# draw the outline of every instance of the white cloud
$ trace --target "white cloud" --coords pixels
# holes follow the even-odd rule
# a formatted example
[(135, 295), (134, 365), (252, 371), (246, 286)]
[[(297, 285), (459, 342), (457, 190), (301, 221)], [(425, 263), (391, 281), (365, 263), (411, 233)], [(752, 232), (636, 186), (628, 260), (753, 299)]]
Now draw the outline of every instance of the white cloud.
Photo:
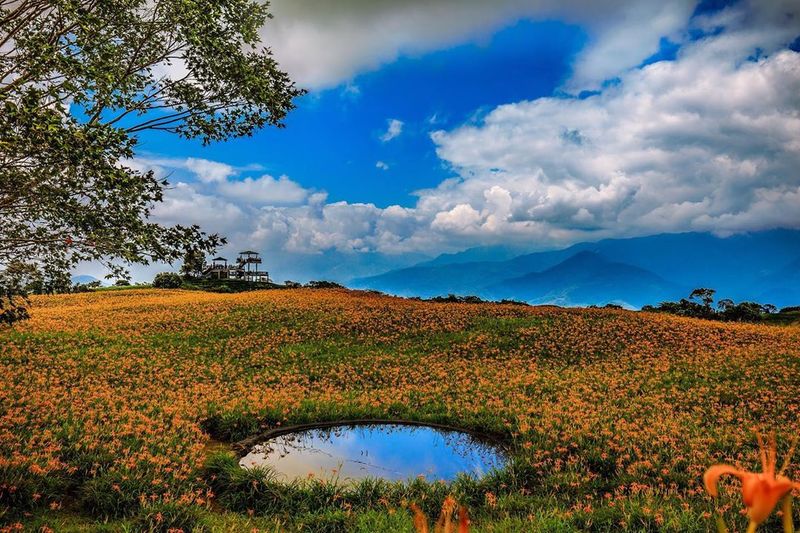
[(198, 222), (206, 229), (228, 234), (233, 247), (246, 246), (292, 257), (323, 252), (405, 254), (413, 252), (438, 253), (480, 244), (519, 243), (542, 248), (590, 239), (697, 230), (724, 234), (777, 227), (800, 227), (800, 53), (781, 48), (800, 32), (800, 14), (791, 20), (779, 10), (758, 12), (742, 7), (696, 21), (699, 27), (723, 29), (706, 38), (685, 45), (676, 60), (659, 62), (623, 73), (618, 83), (589, 98), (548, 97), (496, 107), (479, 122), (431, 134), (439, 156), (457, 174), (434, 188), (418, 191), (416, 205), (409, 207), (328, 201), (324, 192), (313, 192), (284, 176), (178, 184), (154, 214), (165, 222)]
[(385, 133), (380, 137), (381, 141), (385, 143), (397, 137), (402, 133), (404, 125), (403, 121), (396, 119), (388, 119), (387, 122), (387, 129)]
[(437, 212), (430, 227), (437, 229), (464, 234), (473, 233), (477, 230), (482, 218), (481, 213), (474, 208), (469, 204), (459, 204), (449, 210)]
[[(278, 178), (265, 174), (257, 178), (229, 179), (246, 171), (256, 171), (264, 169), (261, 165), (253, 164), (242, 167), (236, 167), (220, 162), (197, 158), (139, 157), (125, 162), (128, 166), (143, 171), (153, 170), (160, 177), (170, 176), (173, 171), (189, 171), (185, 176), (193, 178), (202, 185), (202, 193), (208, 197), (224, 198), (237, 201), (239, 205), (247, 204), (280, 206), (301, 204), (307, 200), (312, 192), (284, 175)], [(188, 187), (187, 183), (179, 182), (177, 188)], [(191, 185), (193, 192), (198, 188)]]
[(181, 224), (185, 225), (196, 224), (209, 233), (218, 233), (226, 235), (236, 232), (247, 222), (246, 211), (243, 207), (212, 194), (205, 194), (197, 190), (193, 185), (183, 182), (178, 182), (166, 190), (163, 202), (156, 204), (152, 213), (154, 220), (167, 225)]
[(217, 189), (221, 195), (247, 203), (266, 205), (290, 205), (304, 203), (310, 192), (284, 175), (276, 179), (269, 175), (264, 175), (258, 178), (246, 178), (242, 180), (230, 181), (225, 181), (219, 185)]
[(251, 164), (241, 167), (233, 166), (226, 163), (199, 158), (190, 157), (184, 158), (173, 158), (148, 155), (143, 155), (131, 160), (126, 160), (124, 164), (142, 171), (153, 170), (160, 176), (167, 176), (174, 170), (187, 171), (191, 177), (204, 183), (211, 184), (224, 182), (229, 178), (236, 176), (244, 171), (255, 171), (264, 170), (260, 164)]
[[(800, 29), (775, 26), (758, 31), (748, 27), (733, 27), (723, 34), (687, 46), (676, 61), (656, 63), (623, 75), (619, 85), (587, 99), (545, 98), (502, 106), (489, 113), (481, 124), (433, 133), (439, 156), (453, 165), (464, 179), (423, 195), (428, 208), (452, 212), (453, 207), (467, 203), (482, 215), (469, 221), (471, 230), (486, 236), (502, 227), (509, 235), (546, 233), (548, 240), (692, 230), (742, 231), (781, 226), (800, 227), (800, 176), (796, 172), (800, 159), (800, 54), (788, 50), (774, 51), (775, 45), (791, 39)], [(489, 218), (498, 211), (486, 193), (498, 185), (511, 194), (498, 212), (511, 211), (509, 218)], [(767, 54), (759, 60), (747, 60), (757, 46)]]
[(389, 169), (390, 167), (388, 164), (383, 161), (379, 161), (381, 160), (377, 161), (375, 166), (379, 169), (385, 171)]
[[(373, 206), (341, 204), (316, 210), (313, 219), (294, 220), (293, 246), (309, 242), (313, 246), (392, 251), (426, 251), (484, 243), (517, 242), (547, 246), (568, 244), (582, 239), (645, 234), (666, 231), (709, 230), (721, 233), (781, 226), (800, 227), (800, 176), (794, 171), (800, 164), (800, 53), (774, 49), (796, 30), (775, 25), (756, 30), (744, 24), (743, 13), (720, 15), (729, 28), (719, 35), (686, 45), (676, 61), (665, 61), (623, 74), (617, 85), (589, 98), (545, 98), (497, 107), (479, 123), (432, 134), (438, 153), (460, 176), (418, 193), (417, 206), (403, 211), (403, 225), (389, 230), (378, 225), (386, 211)], [(343, 220), (346, 213), (359, 223), (330, 224), (331, 208)], [(758, 60), (746, 60), (758, 46), (767, 54)]]
[(236, 169), (228, 164), (212, 161), (206, 159), (194, 158), (190, 157), (185, 160), (185, 167), (196, 175), (198, 179), (206, 183), (215, 182), (223, 182), (237, 173)]
[(273, 0), (270, 7), (275, 16), (262, 31), (264, 42), (271, 46), (281, 64), (300, 85), (316, 89), (334, 86), (351, 79), (360, 72), (375, 69), (405, 54), (418, 54), (464, 42), (478, 40), (519, 19), (548, 20), (557, 19), (584, 26), (590, 36), (590, 45), (577, 58), (575, 77), (570, 87), (592, 86), (638, 64), (658, 50), (661, 37), (672, 36), (684, 28), (693, 11), (696, 0), (528, 0), (411, 0), (400, 2), (389, 0), (342, 0), (335, 2), (324, 0)]

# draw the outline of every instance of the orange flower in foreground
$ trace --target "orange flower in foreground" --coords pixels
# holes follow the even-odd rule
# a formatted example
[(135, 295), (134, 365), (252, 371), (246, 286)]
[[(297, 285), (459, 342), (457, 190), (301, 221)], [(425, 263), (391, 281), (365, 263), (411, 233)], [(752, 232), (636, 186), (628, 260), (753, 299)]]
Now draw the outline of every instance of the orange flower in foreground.
[[(452, 514), (458, 504), (452, 496), (448, 496), (443, 503), (442, 511), (438, 520), (434, 527), (434, 533), (455, 533), (451, 519)], [(425, 515), (414, 502), (410, 506), (414, 514), (413, 524), (417, 533), (429, 533), (428, 523)], [(469, 529), (468, 523), (469, 523), (467, 512), (463, 506), (458, 506), (458, 513), (459, 517), (458, 524), (458, 533), (468, 533)]]
[(776, 474), (777, 454), (775, 436), (771, 435), (769, 446), (765, 446), (760, 434), (757, 435), (763, 472), (759, 473), (748, 472), (726, 464), (713, 465), (704, 473), (704, 484), (707, 491), (714, 497), (718, 495), (717, 486), (720, 476), (728, 474), (739, 478), (742, 484), (742, 496), (751, 522), (750, 531), (767, 519), (780, 499), (789, 494), (795, 488), (800, 488), (800, 484), (792, 481), (782, 474), (788, 465), (795, 448), (796, 440), (792, 445), (781, 470)]

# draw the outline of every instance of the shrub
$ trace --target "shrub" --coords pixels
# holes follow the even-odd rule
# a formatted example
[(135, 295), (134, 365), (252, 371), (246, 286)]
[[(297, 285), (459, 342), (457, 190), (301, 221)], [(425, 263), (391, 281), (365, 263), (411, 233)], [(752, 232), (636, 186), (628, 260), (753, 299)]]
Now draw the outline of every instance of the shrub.
[(163, 288), (167, 289), (176, 288), (180, 288), (182, 284), (182, 279), (179, 274), (170, 272), (162, 272), (155, 276), (152, 286), (155, 288)]
[(77, 283), (73, 285), (71, 292), (76, 293), (83, 293), (90, 292), (95, 289), (100, 288), (102, 285), (101, 281), (96, 280), (86, 283)]
[(529, 306), (531, 305), (526, 302), (517, 300), (509, 299), (503, 299), (498, 302), (498, 303), (503, 304), (513, 305), (524, 306)]
[(345, 288), (344, 286), (338, 283), (330, 281), (324, 280), (319, 281), (315, 280), (307, 282), (306, 287), (310, 288), (319, 289), (330, 289), (334, 288), (339, 289)]
[(436, 296), (429, 299), (427, 301), (438, 303), (487, 303), (480, 297), (473, 295), (461, 296), (450, 294), (446, 296)]

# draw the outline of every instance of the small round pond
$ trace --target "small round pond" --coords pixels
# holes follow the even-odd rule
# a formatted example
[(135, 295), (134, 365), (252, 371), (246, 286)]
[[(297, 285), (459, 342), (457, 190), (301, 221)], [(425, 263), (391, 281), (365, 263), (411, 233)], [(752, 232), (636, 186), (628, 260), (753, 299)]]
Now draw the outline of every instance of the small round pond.
[(390, 423), (359, 425), (342, 425), (331, 427), (304, 429), (275, 436), (253, 447), (239, 462), (242, 467), (266, 466), (272, 468), (280, 478), (287, 481), (312, 477), (327, 479), (337, 477), (343, 481), (353, 481), (371, 477), (393, 480), (406, 480), (420, 476), (430, 481), (453, 480), (460, 472), (478, 477), (505, 465), (506, 456), (501, 448), (487, 440), (468, 433), (437, 427)]

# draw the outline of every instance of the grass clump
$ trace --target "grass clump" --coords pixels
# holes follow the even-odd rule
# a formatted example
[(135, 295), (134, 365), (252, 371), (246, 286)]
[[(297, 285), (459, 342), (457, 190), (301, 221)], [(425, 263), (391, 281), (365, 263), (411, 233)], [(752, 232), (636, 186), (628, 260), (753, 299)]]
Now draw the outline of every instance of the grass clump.
[(185, 532), (201, 533), (210, 531), (203, 520), (203, 512), (201, 508), (195, 505), (175, 502), (158, 503), (148, 504), (141, 508), (133, 521), (134, 530), (152, 533), (174, 533), (179, 530)]

